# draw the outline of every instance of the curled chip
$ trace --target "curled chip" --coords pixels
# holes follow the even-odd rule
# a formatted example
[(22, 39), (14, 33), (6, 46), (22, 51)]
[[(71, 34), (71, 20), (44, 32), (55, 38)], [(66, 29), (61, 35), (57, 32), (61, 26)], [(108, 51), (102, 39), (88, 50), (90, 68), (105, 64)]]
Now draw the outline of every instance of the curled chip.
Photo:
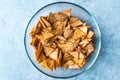
[(33, 27), (30, 32), (31, 40), (32, 38), (30, 45), (34, 47), (35, 49), (35, 56), (37, 63), (41, 65), (41, 67), (45, 68), (45, 69), (53, 71), (54, 70), (56, 70), (56, 68), (60, 68), (63, 67), (66, 69), (76, 69), (80, 68), (84, 66), (86, 62), (86, 58), (94, 51), (94, 47), (92, 41), (92, 37), (94, 36), (94, 32), (90, 30), (90, 26), (87, 26), (85, 22), (83, 22), (78, 18), (74, 16), (71, 16), (71, 9), (67, 9), (69, 10), (60, 11), (62, 12), (54, 13), (50, 12), (50, 14), (46, 16), (40, 16), (40, 17), (36, 25), (34, 26)]

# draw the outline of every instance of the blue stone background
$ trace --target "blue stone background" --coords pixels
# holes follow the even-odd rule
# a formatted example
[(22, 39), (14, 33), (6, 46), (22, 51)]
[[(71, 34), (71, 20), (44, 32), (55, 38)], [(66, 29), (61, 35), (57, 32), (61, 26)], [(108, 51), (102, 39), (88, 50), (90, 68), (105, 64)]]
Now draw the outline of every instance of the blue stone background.
[[(34, 13), (39, 9), (47, 4), (54, 2), (61, 1), (66, 1), (64, 0), (0, 0), (0, 80), (57, 80), (59, 79), (52, 78), (45, 75), (41, 73), (36, 69), (35, 68), (28, 59), (24, 48), (24, 44), (23, 42), (25, 29), (28, 22)], [(69, 2), (73, 2), (82, 6), (92, 13), (100, 27), (101, 32), (102, 36), (102, 45), (99, 57), (98, 58), (94, 65), (86, 72), (78, 76), (71, 78), (65, 80), (120, 80), (120, 0), (69, 0)]]

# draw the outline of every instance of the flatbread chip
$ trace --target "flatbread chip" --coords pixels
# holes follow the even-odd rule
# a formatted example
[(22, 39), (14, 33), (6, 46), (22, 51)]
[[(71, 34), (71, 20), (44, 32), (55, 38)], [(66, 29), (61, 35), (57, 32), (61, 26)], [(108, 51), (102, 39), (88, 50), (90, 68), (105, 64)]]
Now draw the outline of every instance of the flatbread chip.
[(31, 44), (36, 50), (39, 43), (39, 41), (36, 37), (32, 37), (32, 41), (30, 42), (30, 46)]
[(49, 57), (57, 61), (58, 57), (58, 48), (56, 48), (53, 52), (49, 54)]
[(70, 23), (72, 23), (78, 20), (78, 18), (76, 17), (71, 16), (70, 19)]
[(74, 61), (70, 60), (68, 61), (64, 64), (64, 68), (67, 69), (69, 65), (73, 65), (74, 63)]
[(94, 50), (94, 47), (92, 43), (89, 43), (85, 48), (87, 51), (86, 55), (89, 56), (91, 52), (95, 51)]
[(56, 69), (56, 65), (55, 61), (49, 58), (50, 59), (47, 59), (46, 63), (47, 61), (47, 66), (48, 66), (50, 70), (52, 70)]
[(92, 38), (94, 34), (94, 32), (90, 31), (89, 30), (87, 37), (88, 38)]
[(64, 30), (64, 34), (63, 34), (65, 38), (68, 38), (73, 31), (74, 30)]
[(61, 62), (63, 55), (60, 49), (59, 51), (58, 60), (56, 61), (57, 63), (55, 64), (59, 67), (63, 66), (62, 65), (61, 63), (62, 61)]
[(49, 53), (50, 54), (55, 50), (51, 47), (44, 46), (44, 51), (47, 57), (48, 55), (49, 57)]
[(89, 40), (87, 39), (82, 40), (80, 43), (79, 43), (82, 48), (84, 48), (88, 43), (89, 45)]
[(41, 63), (42, 65), (40, 66), (48, 70), (52, 70), (48, 67), (46, 60), (45, 60)]
[(54, 13), (54, 18), (58, 21), (64, 21), (68, 16), (66, 14), (60, 13)]
[(65, 14), (70, 17), (71, 13), (71, 9), (67, 9), (69, 10), (65, 10), (61, 12), (61, 13)]
[(39, 56), (39, 57), (38, 63), (42, 63), (45, 59), (46, 61), (46, 56), (41, 52)]
[(79, 55), (78, 51), (72, 51), (74, 52), (69, 52), (73, 57), (78, 59)]
[(74, 58), (73, 60), (75, 63), (76, 64), (80, 67), (83, 67), (85, 65), (86, 59), (84, 58), (80, 59), (76, 59)]
[(79, 26), (83, 24), (80, 20), (78, 20), (74, 22), (70, 25), (73, 27), (75, 27)]
[(68, 69), (76, 69), (81, 68), (76, 64), (72, 64), (74, 65), (70, 65), (69, 64)]
[(42, 46), (39, 42), (37, 50), (35, 52), (36, 61), (38, 61), (42, 50)]
[(73, 38), (74, 39), (82, 38), (83, 37), (87, 35), (82, 31), (80, 29), (76, 28), (74, 33)]
[(47, 26), (51, 26), (51, 24), (43, 17), (41, 17), (42, 22)]
[(79, 27), (79, 29), (85, 33), (86, 35), (88, 31), (88, 27), (86, 26), (82, 26), (84, 27)]

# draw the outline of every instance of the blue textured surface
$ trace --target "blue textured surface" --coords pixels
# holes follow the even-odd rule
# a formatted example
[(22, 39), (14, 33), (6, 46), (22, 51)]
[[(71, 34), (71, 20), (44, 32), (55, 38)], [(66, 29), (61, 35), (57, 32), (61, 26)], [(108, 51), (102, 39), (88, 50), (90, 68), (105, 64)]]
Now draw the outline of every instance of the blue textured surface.
[[(59, 80), (47, 76), (41, 73), (36, 69), (34, 67), (28, 59), (28, 58), (25, 51), (23, 42), (24, 36), (24, 32), (27, 24), (29, 20), (36, 11), (47, 4), (53, 2), (53, 0), (43, 0), (45, 1), (39, 0), (2, 0), (0, 3), (0, 80)], [(101, 30), (102, 36), (102, 46), (101, 51), (99, 57), (91, 69), (90, 69), (86, 72), (78, 76), (71, 78), (65, 80), (120, 80), (120, 33), (119, 35), (120, 29), (120, 0), (68, 0), (71, 2), (77, 3), (85, 8), (90, 12), (92, 13), (99, 25)], [(54, 2), (59, 1), (65, 1), (63, 0), (54, 0)]]

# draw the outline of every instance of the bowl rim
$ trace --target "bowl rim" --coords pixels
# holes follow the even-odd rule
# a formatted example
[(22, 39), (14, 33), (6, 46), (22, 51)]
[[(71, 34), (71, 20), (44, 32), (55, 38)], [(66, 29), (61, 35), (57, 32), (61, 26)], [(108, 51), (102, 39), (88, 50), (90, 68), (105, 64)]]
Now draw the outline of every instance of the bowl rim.
[[(24, 35), (24, 47), (28, 58), (32, 64), (37, 70), (46, 75), (50, 77), (56, 78), (63, 79), (74, 77), (81, 74), (89, 69), (90, 69), (97, 59), (99, 55), (101, 47), (101, 33), (98, 25), (96, 21), (90, 12), (89, 13), (86, 9), (79, 5), (75, 3), (70, 2), (66, 2), (60, 1), (59, 2), (55, 2), (48, 4), (44, 6), (38, 10), (37, 9), (37, 13), (36, 11), (34, 14), (30, 19), (26, 27)], [(27, 30), (30, 23), (36, 14), (40, 12), (39, 11), (40, 11), (46, 7), (47, 7), (54, 4), (59, 4), (60, 3), (64, 3), (73, 5), (79, 7), (84, 10), (84, 11), (88, 13), (88, 14), (91, 18), (95, 24), (97, 29), (98, 29), (99, 37), (99, 41), (98, 50), (96, 56), (92, 62), (89, 66), (89, 67), (86, 68), (81, 72), (77, 74), (71, 76), (65, 77), (58, 77), (50, 75), (42, 71), (34, 64), (29, 55), (27, 49), (26, 44), (26, 40)]]

